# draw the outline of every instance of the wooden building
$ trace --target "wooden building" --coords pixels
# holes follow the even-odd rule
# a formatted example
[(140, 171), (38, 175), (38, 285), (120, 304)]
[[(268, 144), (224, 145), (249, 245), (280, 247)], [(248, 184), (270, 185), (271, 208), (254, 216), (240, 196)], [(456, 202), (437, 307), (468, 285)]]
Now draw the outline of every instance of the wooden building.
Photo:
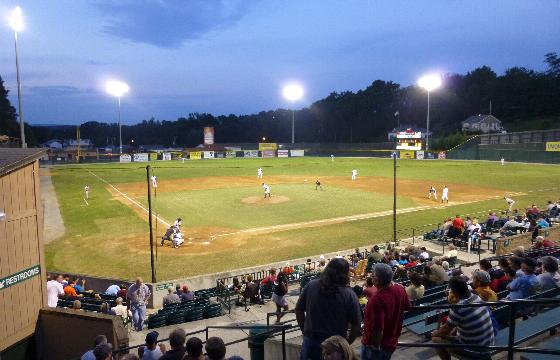
[(39, 166), (38, 159), (46, 154), (44, 149), (30, 149), (0, 148), (0, 358), (16, 358), (14, 352), (21, 353), (21, 348), (33, 346), (30, 340), (35, 331), (40, 308), (47, 306), (46, 291), (46, 274), (43, 241), (43, 218), (39, 184)]

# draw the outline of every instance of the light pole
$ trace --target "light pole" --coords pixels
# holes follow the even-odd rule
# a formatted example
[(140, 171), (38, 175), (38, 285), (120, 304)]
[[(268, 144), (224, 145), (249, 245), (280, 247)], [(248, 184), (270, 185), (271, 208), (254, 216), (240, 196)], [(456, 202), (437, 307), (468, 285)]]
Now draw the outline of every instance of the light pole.
[[(295, 102), (301, 99), (304, 93), (303, 89), (300, 85), (294, 84), (284, 86), (283, 90), (283, 94), (284, 98), (291, 102)], [(292, 137), (291, 141), (293, 145), (295, 142), (295, 109), (292, 109)]]
[(126, 83), (118, 81), (109, 81), (106, 86), (106, 91), (113, 96), (117, 97), (118, 101), (118, 115), (119, 137), (119, 153), (122, 154), (122, 145), (121, 122), (121, 97), (125, 94), (129, 92), (129, 87)]
[(9, 24), (14, 31), (16, 66), (17, 85), (18, 93), (18, 113), (19, 117), (20, 131), (21, 147), (26, 148), (27, 146), (25, 137), (24, 124), (23, 110), (22, 101), (22, 88), (19, 67), (18, 35), (18, 32), (23, 29), (23, 20), (21, 8), (18, 6), (11, 12), (9, 20)]
[(429, 149), (429, 134), (430, 112), (430, 92), (440, 87), (442, 82), (441, 77), (437, 74), (432, 74), (421, 77), (418, 81), (418, 85), (423, 88), (427, 91), (428, 104), (427, 111), (427, 119), (426, 140), (426, 151), (430, 150)]

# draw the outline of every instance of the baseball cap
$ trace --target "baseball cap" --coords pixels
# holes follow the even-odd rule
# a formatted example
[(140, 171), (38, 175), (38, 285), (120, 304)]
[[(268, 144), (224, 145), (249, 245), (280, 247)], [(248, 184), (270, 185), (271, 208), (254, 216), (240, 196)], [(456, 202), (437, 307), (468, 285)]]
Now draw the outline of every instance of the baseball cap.
[(145, 340), (147, 344), (151, 344), (156, 343), (159, 335), (160, 334), (156, 331), (152, 331), (146, 335), (146, 339)]

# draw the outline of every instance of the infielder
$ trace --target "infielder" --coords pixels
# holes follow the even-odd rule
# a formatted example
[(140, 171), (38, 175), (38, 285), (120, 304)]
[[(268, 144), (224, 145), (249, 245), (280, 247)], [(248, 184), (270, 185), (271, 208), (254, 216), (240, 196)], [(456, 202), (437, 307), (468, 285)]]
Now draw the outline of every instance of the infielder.
[(180, 217), (176, 219), (173, 225), (173, 227), (177, 227), (175, 228), (180, 229), (181, 225), (181, 223), (182, 219)]
[(262, 179), (263, 177), (263, 173), (262, 168), (259, 167), (257, 170), (257, 178)]
[(157, 179), (155, 175), (152, 175), (151, 178), (152, 182), (152, 186), (153, 188), (157, 188), (158, 187), (157, 183)]
[(271, 195), (270, 192), (270, 188), (267, 184), (263, 183), (262, 182), (262, 186), (264, 191), (264, 198), (266, 199), (267, 195), (270, 199)]
[(437, 199), (437, 192), (435, 188), (435, 187), (432, 186), (434, 185), (430, 186), (429, 190), (428, 199), (432, 199), (432, 196), (436, 201)]
[(358, 173), (356, 169), (353, 169), (352, 172), (352, 180), (356, 180), (357, 176), (357, 172)]
[(501, 165), (504, 166), (505, 162), (505, 160), (502, 156), (501, 161)]
[(316, 190), (320, 189), (322, 191), (323, 189), (320, 181), (317, 179), (315, 183), (315, 190)]
[(89, 193), (90, 189), (89, 185), (86, 184), (84, 188), (84, 193), (86, 201), (87, 200), (89, 200)]
[(444, 185), (444, 187), (442, 191), (442, 196), (441, 201), (443, 204), (444, 200), (448, 203), (449, 203), (448, 196), (448, 190), (447, 186)]
[(508, 213), (512, 211), (513, 206), (515, 203), (516, 202), (512, 199), (507, 197), (504, 197), (504, 198), (508, 205), (509, 206)]

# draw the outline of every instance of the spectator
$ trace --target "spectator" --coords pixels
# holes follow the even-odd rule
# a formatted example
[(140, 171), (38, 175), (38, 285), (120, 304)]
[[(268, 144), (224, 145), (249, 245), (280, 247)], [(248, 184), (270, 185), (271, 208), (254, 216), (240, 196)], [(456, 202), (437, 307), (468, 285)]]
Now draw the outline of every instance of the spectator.
[(187, 285), (183, 285), (182, 289), (182, 293), (181, 300), (184, 301), (191, 301), (195, 300), (195, 296), (194, 292), (190, 291), (190, 290)]
[(515, 232), (519, 229), (524, 229), (523, 225), (516, 221), (512, 216), (508, 216), (507, 220), (500, 230), (501, 233), (505, 233), (507, 231), (511, 231)]
[(252, 303), (257, 303), (260, 301), (259, 294), (259, 288), (257, 284), (252, 280), (254, 280), (253, 275), (249, 274), (247, 277), (247, 283), (242, 286), (241, 293), (244, 298), (248, 300)]
[(109, 343), (104, 343), (96, 346), (93, 351), (93, 355), (94, 355), (96, 360), (111, 360), (112, 358), (112, 345)]
[(157, 360), (161, 358), (166, 351), (165, 345), (162, 343), (158, 344), (157, 340), (158, 340), (159, 333), (156, 331), (152, 331), (147, 334), (145, 340), (145, 346), (141, 347), (141, 360)]
[(429, 280), (435, 285), (440, 285), (448, 281), (449, 277), (447, 272), (443, 267), (441, 264), (441, 259), (437, 259), (431, 264), (429, 264), (425, 267), (429, 267), (431, 271), (431, 273), (429, 276)]
[[(349, 287), (350, 280), (349, 265), (344, 259), (336, 258), (331, 260), (321, 274), (320, 278), (310, 281), (304, 289), (298, 300), (296, 307), (296, 316), (298, 324), (303, 334), (303, 341), (300, 358), (316, 360), (321, 359), (321, 342), (334, 335), (344, 336), (350, 344), (359, 336), (362, 317), (357, 297)], [(347, 336), (349, 323), (350, 331)]]
[(523, 258), (524, 257), (516, 256), (511, 256), (509, 259), (509, 267), (516, 271), (517, 275), (517, 277), (523, 276), (524, 275), (521, 269)]
[(186, 354), (183, 360), (204, 360), (205, 358), (203, 352), (203, 345), (202, 340), (196, 337), (192, 337), (187, 340), (186, 345)]
[(398, 261), (397, 261), (393, 255), (392, 255), (388, 257), (388, 261), (389, 259), (388, 265), (392, 267), (392, 268), (399, 265)]
[(453, 258), (457, 258), (458, 254), (458, 251), (456, 250), (456, 246), (452, 244), (451, 243), (448, 247), (448, 251), (447, 256), (449, 259)]
[[(485, 306), (479, 307), (467, 307), (450, 309), (448, 319), (446, 324), (442, 325), (439, 329), (432, 332), (432, 341), (435, 343), (471, 344), (485, 346), (489, 346), (494, 344), (494, 331), (489, 309)], [(480, 298), (477, 294), (471, 294), (468, 288), (467, 282), (458, 277), (452, 277), (449, 282), (449, 286), (451, 294), (458, 299), (458, 305), (482, 302)], [(443, 360), (451, 359), (451, 353), (459, 356), (464, 355), (462, 348), (435, 348), (439, 356)], [(482, 356), (488, 357), (486, 353), (481, 353)], [(456, 329), (456, 335), (453, 334)]]
[[(86, 280), (84, 279), (80, 279), (82, 280), (78, 282), (78, 280), (76, 279), (74, 287), (76, 291), (76, 292), (80, 292), (85, 291), (85, 286)], [(80, 284), (81, 282), (81, 286)]]
[(364, 316), (364, 320), (361, 355), (361, 359), (365, 360), (374, 359), (389, 359), (396, 348), (397, 341), (401, 333), (403, 320), (405, 311), (411, 309), (411, 304), (403, 287), (392, 283), (393, 273), (390, 267), (385, 264), (377, 264), (374, 268), (374, 283), (378, 290), (366, 306)]
[(555, 246), (553, 242), (547, 239), (546, 239), (542, 236), (537, 236), (536, 238), (536, 242), (534, 247), (537, 248), (547, 247), (551, 247)]
[(507, 288), (510, 292), (507, 298), (511, 300), (518, 299), (523, 299), (534, 294), (538, 286), (538, 281), (536, 276), (534, 272), (536, 265), (535, 259), (530, 258), (525, 258), (522, 262), (522, 266), (521, 274), (517, 271), (515, 279), (511, 283), (507, 285)]
[(131, 312), (129, 311), (125, 305), (123, 305), (123, 298), (119, 297), (118, 297), (115, 302), (116, 302), (116, 306), (111, 309), (112, 313), (115, 315), (120, 316), (123, 320), (128, 318), (132, 316)]
[(405, 268), (411, 268), (416, 266), (419, 264), (417, 264), (415, 256), (411, 255), (409, 256), (409, 260), (407, 264), (405, 264)]
[(379, 262), (383, 260), (383, 255), (378, 251), (380, 250), (378, 245), (374, 245), (367, 259), (368, 260), (366, 270), (367, 272), (371, 271), (372, 265)]
[(163, 354), (160, 358), (160, 360), (182, 360), (184, 355), (186, 351), (185, 344), (186, 338), (186, 334), (184, 330), (180, 328), (177, 328), (172, 331), (169, 336), (169, 341), (171, 349)]
[(403, 255), (399, 255), (399, 257), (398, 264), (402, 266), (406, 265), (408, 262), (406, 255), (402, 254)]
[(173, 293), (173, 289), (170, 285), (167, 290), (168, 290), (168, 294), (163, 297), (163, 307), (170, 306), (168, 305), (174, 304), (182, 302), (181, 301), (180, 297), (175, 293)]
[(105, 302), (102, 302), (100, 309), (100, 313), (105, 314), (109, 314), (114, 315), (111, 311), (111, 310), (108, 303), (104, 301)]
[(81, 293), (79, 296), (75, 288), (75, 287), (77, 283), (77, 278), (72, 278), (72, 279), (64, 288), (64, 294), (67, 296), (75, 298), (78, 297), (83, 297), (83, 295)]
[(427, 251), (425, 247), (421, 247), (421, 253), (419, 255), (419, 259), (423, 261), (428, 259), (430, 258), (430, 254)]
[(366, 279), (365, 288), (363, 291), (363, 293), (366, 297), (368, 301), (371, 299), (371, 298), (377, 291), (376, 287), (374, 286), (374, 282), (372, 277), (369, 277)]
[(121, 289), (119, 285), (113, 284), (114, 285), (110, 285), (105, 291), (105, 294), (115, 296), (117, 296), (117, 294), (120, 290)]
[(127, 292), (127, 288), (125, 284), (120, 284), (119, 286), (120, 288), (116, 295), (117, 297), (121, 297), (122, 299), (126, 299)]
[(277, 278), (277, 282), (272, 295), (272, 301), (276, 304), (276, 308), (277, 316), (276, 324), (280, 323), (281, 318), (286, 314), (282, 312), (282, 308), (286, 312), (289, 308), (286, 296), (288, 292), (288, 278), (285, 272), (281, 270)]
[(318, 263), (317, 267), (318, 271), (322, 272), (324, 269), (326, 265), (326, 261), (324, 255), (320, 255), (319, 263)]
[(545, 228), (549, 228), (550, 226), (550, 225), (543, 217), (539, 217), (537, 221), (537, 225), (541, 228), (543, 229)]
[(146, 306), (147, 302), (151, 296), (150, 290), (148, 286), (144, 284), (142, 278), (138, 277), (135, 283), (128, 288), (127, 292), (127, 296), (129, 307), (132, 313), (133, 322), (134, 328), (138, 331), (142, 331), (146, 314)]
[(551, 256), (545, 256), (541, 259), (542, 263), (542, 268), (543, 270), (542, 274), (538, 275), (537, 278), (539, 285), (539, 291), (545, 291), (560, 287), (560, 275), (558, 272), (559, 267), (557, 259)]
[(226, 353), (226, 348), (224, 343), (222, 339), (218, 337), (210, 337), (206, 342), (205, 348), (207, 355), (208, 360), (224, 360)]
[(425, 288), (422, 284), (422, 279), (421, 275), (415, 272), (408, 272), (408, 278), (410, 281), (410, 285), (406, 289), (406, 293), (410, 301), (414, 301), (422, 298), (425, 292)]
[(273, 285), (276, 281), (277, 276), (276, 275), (276, 270), (275, 268), (271, 268), (268, 275), (261, 281), (261, 285)]
[(367, 304), (368, 300), (363, 291), (363, 288), (359, 285), (355, 285), (352, 289), (356, 295), (359, 303), (362, 308)]
[(94, 341), (93, 348), (82, 355), (81, 360), (95, 360), (95, 356), (93, 353), (94, 350), (98, 345), (107, 343), (107, 339), (105, 335), (99, 335), (95, 337)]
[(493, 302), (498, 300), (496, 293), (490, 288), (491, 277), (490, 277), (489, 273), (483, 270), (478, 270), (473, 273), (473, 279), (472, 286), (474, 290), (474, 293), (478, 295), (483, 301), (488, 302)]
[(498, 264), (499, 266), (504, 272), (510, 268), (510, 264), (507, 258), (502, 258), (498, 260)]
[(137, 355), (129, 353), (130, 354), (126, 354), (121, 357), (120, 356), (120, 360), (139, 360), (139, 357)]
[(182, 297), (183, 291), (181, 286), (180, 284), (176, 284), (175, 289), (175, 294), (179, 296), (180, 300)]
[(449, 229), (448, 236), (451, 237), (460, 237), (465, 227), (465, 224), (463, 220), (460, 216), (461, 215), (456, 215), (456, 216), (452, 223), (452, 227)]
[(72, 309), (78, 311), (82, 311), (81, 306), (81, 304), (80, 300), (75, 300), (72, 305)]
[(444, 271), (447, 273), (448, 277), (450, 276), (451, 272), (450, 268), (449, 263), (448, 261), (442, 261), (441, 265)]
[(358, 360), (358, 357), (345, 338), (339, 335), (335, 335), (330, 337), (321, 343), (321, 347), (322, 355), (324, 360)]
[(64, 295), (64, 290), (62, 284), (62, 280), (63, 278), (61, 274), (57, 274), (54, 279), (47, 282), (47, 294), (48, 306), (53, 308), (57, 307), (58, 299), (60, 296)]

